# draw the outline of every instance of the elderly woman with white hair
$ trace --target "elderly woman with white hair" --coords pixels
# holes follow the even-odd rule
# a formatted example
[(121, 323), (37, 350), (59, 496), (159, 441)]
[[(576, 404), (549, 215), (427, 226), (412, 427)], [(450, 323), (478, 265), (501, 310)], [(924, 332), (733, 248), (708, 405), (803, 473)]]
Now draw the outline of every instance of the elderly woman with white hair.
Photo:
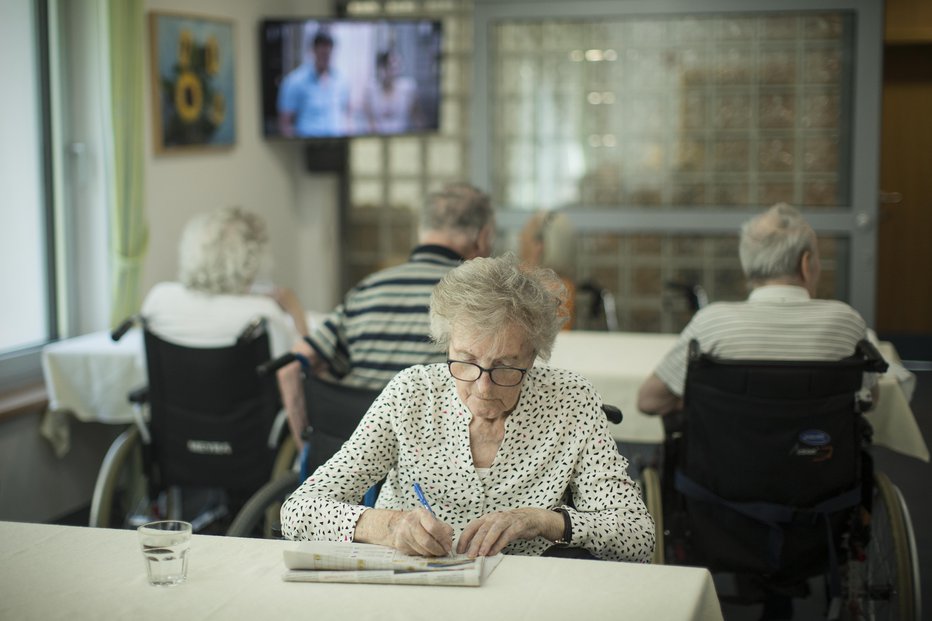
[[(522, 266), (512, 254), (499, 258), (470, 260), (449, 272), (434, 289), (430, 309), (432, 338), (449, 353), (447, 363), (413, 366), (397, 374), (375, 401), (348, 442), (297, 489), (282, 507), (283, 534), (290, 539), (368, 542), (391, 546), (406, 553), (434, 556), (455, 552), (475, 557), (504, 553), (530, 555), (552, 553), (553, 546), (578, 548), (600, 559), (648, 562), (654, 546), (654, 524), (609, 433), (600, 397), (588, 381), (573, 372), (535, 364), (537, 358), (547, 359), (566, 316), (561, 310), (565, 289), (552, 270)], [(385, 478), (374, 509), (357, 503), (369, 487)], [(413, 489), (418, 483), (432, 511), (425, 509)]]
[(267, 294), (255, 292), (256, 279), (268, 260), (268, 237), (265, 224), (260, 216), (238, 207), (229, 207), (196, 216), (185, 227), (179, 245), (179, 282), (162, 282), (152, 288), (143, 303), (141, 312), (151, 330), (162, 338), (188, 347), (218, 347), (231, 345), (252, 320), (260, 316), (266, 319), (273, 357), (287, 352), (295, 339), (308, 333), (303, 309), (295, 294), (287, 288), (272, 288)]

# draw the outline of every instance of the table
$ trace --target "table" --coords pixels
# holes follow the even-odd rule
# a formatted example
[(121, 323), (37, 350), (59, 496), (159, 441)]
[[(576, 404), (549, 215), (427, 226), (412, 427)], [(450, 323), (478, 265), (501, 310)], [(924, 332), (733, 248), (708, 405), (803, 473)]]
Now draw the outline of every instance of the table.
[(97, 332), (63, 340), (47, 345), (42, 352), (42, 366), (51, 410), (69, 410), (78, 420), (110, 423), (128, 423), (133, 421), (133, 412), (126, 395), (132, 390), (147, 385), (146, 368), (141, 330), (133, 328), (117, 342), (112, 342), (109, 331)]
[(51, 444), (57, 456), (62, 458), (70, 449), (69, 418), (73, 416), (82, 422), (99, 422), (113, 424), (128, 424), (134, 421), (133, 409), (127, 398), (129, 391), (146, 385), (147, 381), (142, 331), (134, 327), (117, 342), (112, 341), (108, 331), (96, 332), (51, 343), (43, 348), (41, 358), (43, 373), (50, 404), (40, 426), (40, 432)]
[(0, 619), (81, 619), (276, 619), (312, 618), (430, 620), (526, 619), (564, 621), (568, 619), (723, 619), (709, 571), (699, 568), (548, 558), (506, 556), (482, 587), (459, 587), (294, 583), (283, 582), (282, 541), (194, 535), (190, 552), (188, 582), (174, 587), (149, 587), (134, 531), (0, 522)]
[[(620, 425), (609, 424), (613, 437), (620, 442), (657, 443), (663, 442), (663, 428), (659, 417), (646, 415), (637, 409), (637, 392), (639, 387), (675, 343), (677, 334), (573, 331), (565, 331), (558, 334), (549, 365), (576, 371), (590, 380), (606, 402), (617, 406), (623, 411), (624, 419)], [(889, 372), (880, 377), (878, 384), (878, 405), (866, 416), (874, 428), (874, 443), (928, 462), (930, 455), (907, 399), (894, 375)], [(891, 343), (881, 341), (879, 349), (888, 361), (900, 362)]]

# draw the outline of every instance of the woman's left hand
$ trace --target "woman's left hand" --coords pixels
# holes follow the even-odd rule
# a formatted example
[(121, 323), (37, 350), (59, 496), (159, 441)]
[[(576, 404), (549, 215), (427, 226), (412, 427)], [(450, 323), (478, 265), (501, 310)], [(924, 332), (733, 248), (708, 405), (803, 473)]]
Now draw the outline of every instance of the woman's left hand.
[(553, 540), (559, 538), (563, 531), (563, 520), (560, 514), (545, 509), (535, 508), (521, 508), (507, 511), (487, 514), (470, 522), (465, 528), (459, 539), (457, 552), (471, 557), (496, 555), (511, 542), (517, 540), (530, 539), (540, 536)]

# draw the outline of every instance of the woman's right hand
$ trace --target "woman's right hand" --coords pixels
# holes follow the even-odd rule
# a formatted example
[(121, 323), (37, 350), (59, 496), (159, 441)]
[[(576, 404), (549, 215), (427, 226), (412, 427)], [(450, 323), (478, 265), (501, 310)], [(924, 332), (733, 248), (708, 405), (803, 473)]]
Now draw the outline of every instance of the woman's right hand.
[(377, 509), (366, 509), (360, 516), (357, 522), (353, 538), (355, 542), (388, 545), (406, 554), (424, 556), (443, 556), (451, 553), (453, 546), (453, 528), (440, 520), (424, 508), (419, 508), (409, 511), (400, 511)]
[(411, 511), (396, 512), (395, 518), (390, 528), (391, 536), (391, 546), (407, 554), (426, 556), (442, 556), (449, 555), (452, 551), (453, 528), (440, 520), (424, 508), (419, 507)]

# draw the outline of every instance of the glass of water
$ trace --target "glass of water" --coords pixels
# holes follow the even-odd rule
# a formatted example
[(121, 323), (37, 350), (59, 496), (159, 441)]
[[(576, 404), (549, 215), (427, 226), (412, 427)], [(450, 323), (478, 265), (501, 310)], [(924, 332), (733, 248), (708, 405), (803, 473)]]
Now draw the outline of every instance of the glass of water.
[(192, 532), (192, 525), (187, 521), (167, 520), (147, 523), (137, 528), (139, 539), (147, 569), (149, 583), (153, 585), (166, 586), (182, 583), (186, 578), (188, 562), (187, 558)]

